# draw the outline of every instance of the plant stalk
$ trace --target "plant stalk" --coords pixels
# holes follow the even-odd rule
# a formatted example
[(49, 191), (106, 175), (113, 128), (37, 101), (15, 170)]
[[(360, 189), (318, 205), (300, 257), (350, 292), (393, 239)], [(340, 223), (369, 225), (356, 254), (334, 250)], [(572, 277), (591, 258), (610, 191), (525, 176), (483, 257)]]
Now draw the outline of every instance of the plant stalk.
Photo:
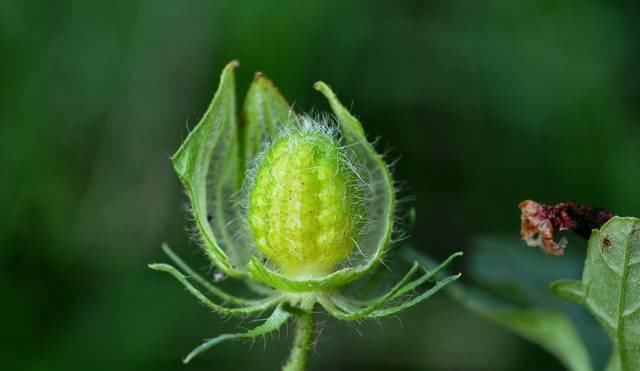
[(304, 371), (307, 367), (309, 353), (312, 348), (315, 337), (315, 318), (313, 313), (311, 311), (299, 314), (296, 316), (296, 325), (295, 336), (292, 350), (288, 360), (282, 370), (285, 371)]

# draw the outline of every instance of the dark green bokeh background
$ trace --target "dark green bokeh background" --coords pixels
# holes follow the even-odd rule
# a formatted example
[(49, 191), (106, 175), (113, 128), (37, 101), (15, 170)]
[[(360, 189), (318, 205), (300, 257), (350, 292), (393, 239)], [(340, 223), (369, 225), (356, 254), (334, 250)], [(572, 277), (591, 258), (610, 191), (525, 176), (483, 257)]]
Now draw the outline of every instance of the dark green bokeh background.
[[(179, 360), (202, 339), (237, 327), (237, 320), (224, 321), (206, 311), (173, 280), (146, 268), (146, 263), (161, 260), (160, 243), (166, 240), (198, 267), (207, 269), (206, 261), (187, 237), (183, 195), (168, 159), (204, 111), (217, 86), (220, 71), (228, 60), (239, 59), (238, 94), (241, 99), (255, 71), (264, 71), (300, 111), (328, 109), (323, 99), (311, 87), (316, 80), (326, 80), (363, 121), (371, 138), (381, 136), (380, 149), (391, 148), (390, 158), (402, 157), (395, 169), (396, 177), (409, 185), (404, 194), (416, 195), (417, 222), (412, 243), (438, 259), (462, 248), (472, 257), (475, 237), (489, 234), (518, 235), (518, 202), (527, 197), (549, 202), (571, 200), (610, 208), (622, 215), (640, 215), (640, 88), (639, 7), (637, 2), (565, 1), (407, 1), (403, 2), (259, 1), (0, 1), (0, 369), (13, 370), (272, 370), (284, 360), (291, 337), (284, 331), (264, 345), (224, 344), (184, 367)], [(440, 296), (394, 318), (358, 328), (327, 320), (312, 360), (312, 370), (562, 370), (548, 354)]]

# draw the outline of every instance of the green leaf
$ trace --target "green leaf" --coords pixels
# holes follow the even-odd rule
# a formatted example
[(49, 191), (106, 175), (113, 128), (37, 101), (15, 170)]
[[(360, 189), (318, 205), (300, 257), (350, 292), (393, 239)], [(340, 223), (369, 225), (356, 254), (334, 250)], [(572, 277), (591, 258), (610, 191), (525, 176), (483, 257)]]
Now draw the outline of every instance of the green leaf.
[[(469, 287), (457, 282), (453, 282), (444, 288), (445, 293), (460, 303), (468, 309), (483, 317), (499, 324), (520, 336), (540, 346), (553, 355), (568, 369), (574, 371), (591, 371), (592, 367), (586, 348), (573, 323), (567, 315), (556, 311), (534, 309), (520, 306), (505, 300), (500, 300), (484, 291), (475, 288)], [(438, 265), (430, 258), (418, 252), (414, 249), (403, 249), (403, 255), (407, 260), (416, 260), (426, 267), (434, 268)], [(445, 276), (447, 272), (441, 272), (440, 277)]]
[(605, 329), (613, 344), (613, 352), (608, 370), (634, 371), (640, 369), (640, 219), (632, 218), (614, 217), (599, 230), (594, 230), (588, 242), (587, 258), (581, 282), (562, 282), (554, 284), (554, 290), (562, 296), (567, 297), (584, 304)]
[(247, 251), (250, 245), (234, 241), (234, 235), (230, 230), (229, 223), (238, 220), (239, 208), (235, 207), (232, 197), (240, 187), (239, 178), (240, 168), (238, 134), (236, 115), (235, 85), (233, 71), (238, 65), (234, 60), (223, 69), (218, 89), (204, 116), (192, 131), (172, 158), (175, 170), (186, 189), (191, 203), (192, 212), (206, 252), (212, 261), (226, 274), (237, 277), (243, 275), (242, 270), (251, 255)]
[(485, 316), (506, 327), (515, 333), (532, 342), (541, 346), (563, 363), (569, 370), (580, 371), (586, 371), (592, 369), (586, 349), (571, 320), (564, 314), (557, 312), (520, 309), (502, 310), (497, 310), (486, 308)]
[(260, 73), (257, 73), (248, 91), (243, 108), (243, 120), (242, 135), (244, 160), (246, 164), (250, 164), (254, 161), (256, 156), (263, 150), (263, 145), (278, 134), (285, 126), (291, 125), (295, 120), (295, 116), (289, 104), (270, 80)]

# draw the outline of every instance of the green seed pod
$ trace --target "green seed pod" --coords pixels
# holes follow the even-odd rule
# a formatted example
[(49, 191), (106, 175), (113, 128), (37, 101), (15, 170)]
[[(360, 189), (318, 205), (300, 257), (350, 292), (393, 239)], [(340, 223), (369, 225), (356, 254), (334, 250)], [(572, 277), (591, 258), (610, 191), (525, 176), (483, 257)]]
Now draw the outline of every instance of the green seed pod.
[(268, 151), (259, 165), (249, 197), (248, 221), (258, 249), (286, 275), (298, 278), (308, 278), (322, 276), (331, 272), (336, 265), (347, 257), (355, 248), (361, 213), (357, 204), (357, 183), (352, 168), (344, 165), (341, 150), (330, 136), (321, 132), (302, 131), (286, 135), (275, 143)]

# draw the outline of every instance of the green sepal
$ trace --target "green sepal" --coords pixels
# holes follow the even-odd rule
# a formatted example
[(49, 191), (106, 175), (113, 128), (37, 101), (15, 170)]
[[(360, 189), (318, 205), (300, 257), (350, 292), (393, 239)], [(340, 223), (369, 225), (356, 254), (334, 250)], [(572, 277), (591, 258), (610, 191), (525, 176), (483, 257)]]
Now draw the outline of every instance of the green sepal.
[(256, 73), (255, 77), (248, 91), (244, 102), (242, 114), (243, 121), (242, 130), (243, 154), (246, 164), (251, 164), (259, 153), (263, 150), (263, 145), (268, 142), (273, 138), (285, 127), (291, 125), (295, 122), (296, 117), (289, 104), (275, 86), (272, 81), (261, 73)]
[(383, 260), (386, 251), (389, 247), (393, 231), (395, 208), (395, 190), (390, 170), (384, 159), (367, 140), (362, 124), (343, 106), (329, 86), (320, 81), (314, 84), (314, 88), (323, 94), (327, 99), (338, 121), (345, 144), (355, 156), (360, 166), (366, 170), (368, 193), (365, 197), (368, 205), (366, 212), (374, 215), (369, 216), (371, 220), (375, 220), (375, 225), (371, 226), (368, 234), (362, 236), (360, 244), (363, 248), (372, 247), (365, 263), (354, 268), (354, 279), (363, 276)]
[(268, 268), (255, 257), (249, 262), (248, 269), (249, 278), (274, 288), (281, 291), (292, 292), (325, 291), (331, 291), (342, 287), (351, 282), (358, 277), (358, 273), (355, 269), (349, 268), (343, 269), (323, 277), (310, 279), (293, 279), (276, 272)]
[[(226, 162), (224, 167), (211, 161), (221, 147), (227, 145), (233, 147), (235, 141), (237, 146), (237, 134), (235, 85), (233, 71), (239, 64), (235, 61), (231, 61), (224, 69), (221, 76), (219, 86), (206, 112), (200, 121), (190, 133), (176, 153), (171, 158), (176, 172), (186, 189), (189, 198), (195, 223), (202, 238), (202, 242), (209, 257), (216, 266), (227, 275), (238, 277), (243, 275), (240, 270), (233, 266), (228, 256), (221, 247), (208, 220), (208, 203), (216, 202), (220, 205), (227, 200), (218, 200), (219, 192), (208, 183), (208, 173), (214, 170), (212, 166), (221, 169), (224, 173), (228, 167)], [(221, 213), (212, 216), (215, 223), (224, 223), (224, 217), (220, 221)], [(218, 187), (223, 188), (223, 183), (218, 181)], [(217, 174), (224, 180), (226, 174)], [(224, 159), (230, 162), (234, 159)]]

